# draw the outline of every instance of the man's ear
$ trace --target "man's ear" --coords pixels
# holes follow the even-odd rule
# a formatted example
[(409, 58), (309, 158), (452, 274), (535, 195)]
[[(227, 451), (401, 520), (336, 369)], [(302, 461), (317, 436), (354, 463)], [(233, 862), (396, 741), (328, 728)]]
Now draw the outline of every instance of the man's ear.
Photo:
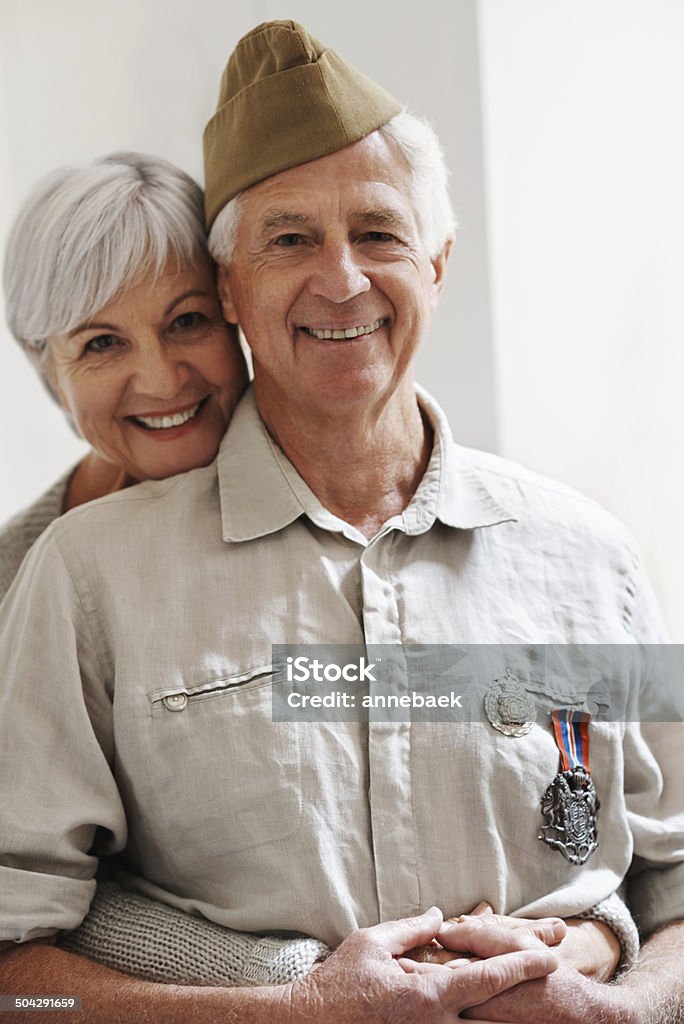
[(229, 268), (225, 265), (221, 264), (218, 268), (217, 275), (217, 284), (219, 296), (222, 306), (224, 318), (230, 323), (238, 324), (239, 322), (237, 314), (233, 300)]
[(433, 291), (433, 309), (436, 305), (444, 283), (448, 261), (453, 245), (453, 239), (449, 238), (446, 242), (441, 252), (431, 260), (434, 272)]

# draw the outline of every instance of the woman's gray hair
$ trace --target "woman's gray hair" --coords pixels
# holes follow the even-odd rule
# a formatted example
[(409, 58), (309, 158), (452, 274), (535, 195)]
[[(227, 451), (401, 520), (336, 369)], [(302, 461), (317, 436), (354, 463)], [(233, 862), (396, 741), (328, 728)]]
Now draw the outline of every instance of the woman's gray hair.
[(43, 352), (49, 337), (67, 333), (88, 320), (127, 286), (148, 273), (160, 273), (173, 257), (180, 265), (197, 260), (206, 250), (201, 189), (192, 178), (165, 160), (137, 153), (123, 152), (106, 156), (85, 167), (63, 167), (40, 180), (24, 202), (11, 231), (5, 252), (4, 283), (7, 322), (12, 333), (21, 346)]
[[(449, 173), (438, 137), (428, 121), (404, 110), (379, 129), (378, 133), (394, 141), (410, 168), (414, 206), (422, 237), (432, 259), (440, 254), (448, 240), (454, 237), (457, 223), (449, 195), (448, 184)], [(209, 249), (217, 263), (228, 264), (232, 260), (243, 202), (243, 192), (228, 202), (216, 219), (209, 234)]]

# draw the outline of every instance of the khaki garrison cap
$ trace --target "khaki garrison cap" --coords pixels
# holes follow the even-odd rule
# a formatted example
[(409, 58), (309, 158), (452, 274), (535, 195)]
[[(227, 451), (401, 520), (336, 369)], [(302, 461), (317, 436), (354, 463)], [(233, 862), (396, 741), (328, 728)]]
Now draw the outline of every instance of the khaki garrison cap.
[(225, 204), (240, 192), (273, 175), (337, 151), (379, 129), (404, 108), (384, 90), (354, 68), (332, 50), (326, 48), (295, 21), (271, 21), (258, 26), (240, 40), (229, 59), (221, 81), (217, 110), (204, 131), (206, 218), (209, 229)]

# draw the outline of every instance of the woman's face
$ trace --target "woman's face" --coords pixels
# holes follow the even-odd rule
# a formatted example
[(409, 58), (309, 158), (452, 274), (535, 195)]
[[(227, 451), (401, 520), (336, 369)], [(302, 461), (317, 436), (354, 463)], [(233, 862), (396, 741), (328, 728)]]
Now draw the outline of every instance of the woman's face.
[(247, 370), (235, 333), (224, 321), (215, 286), (214, 268), (208, 259), (180, 270), (175, 265), (160, 276), (145, 276), (68, 334), (49, 338), (46, 373), (53, 390), (83, 436), (103, 459), (120, 467), (134, 481), (165, 477), (207, 464), (214, 458), (235, 406), (247, 382)]

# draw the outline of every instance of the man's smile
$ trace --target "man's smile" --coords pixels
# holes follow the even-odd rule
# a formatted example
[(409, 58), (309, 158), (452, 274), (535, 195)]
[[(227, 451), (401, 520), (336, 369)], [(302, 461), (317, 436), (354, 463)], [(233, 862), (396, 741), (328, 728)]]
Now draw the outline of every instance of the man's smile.
[(299, 329), (319, 340), (340, 340), (353, 339), (360, 336), (372, 334), (387, 323), (387, 318), (379, 318), (369, 324), (348, 327), (343, 329), (327, 328), (314, 328), (302, 326)]

